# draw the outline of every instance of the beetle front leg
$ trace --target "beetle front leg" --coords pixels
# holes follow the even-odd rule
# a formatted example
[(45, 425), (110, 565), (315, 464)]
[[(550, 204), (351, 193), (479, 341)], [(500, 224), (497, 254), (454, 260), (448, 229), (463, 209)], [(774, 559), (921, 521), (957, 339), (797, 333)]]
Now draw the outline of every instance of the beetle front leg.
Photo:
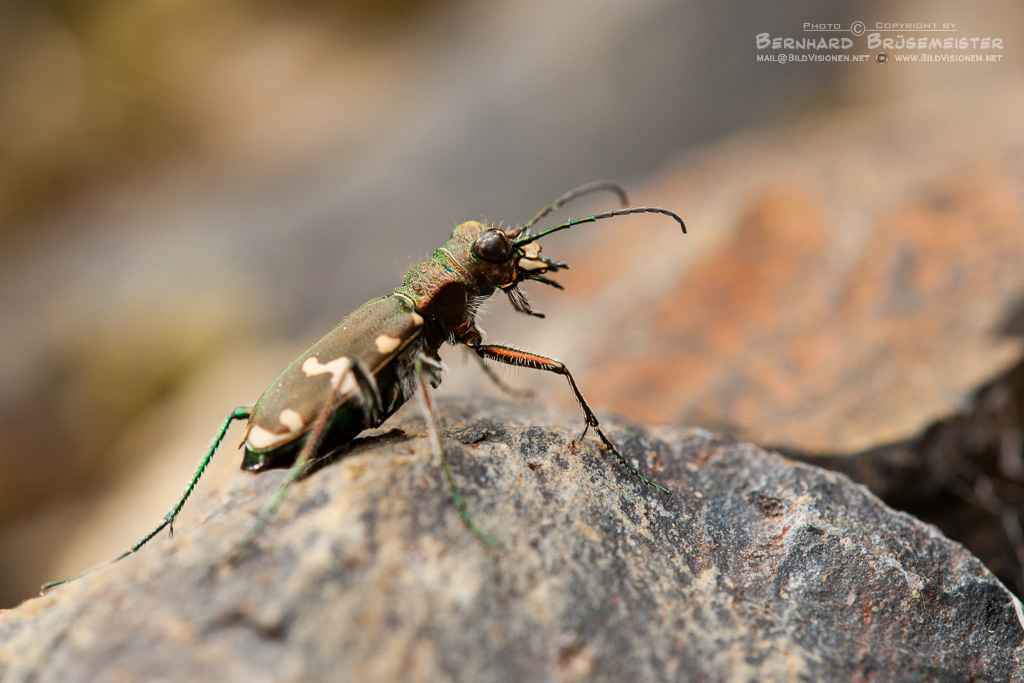
[(443, 472), (451, 493), (453, 501), (461, 516), (468, 529), (490, 547), (497, 547), (498, 543), (478, 527), (472, 519), (467, 506), (455, 482), (449, 464), (446, 450), (441, 437), (439, 420), (433, 404), (429, 386), (424, 374), (423, 359), (417, 358), (414, 362), (414, 368), (420, 389), (419, 393), (426, 417), (426, 421), (435, 453), (439, 456)]
[(516, 399), (525, 399), (533, 397), (534, 392), (529, 389), (521, 389), (513, 387), (507, 384), (486, 362), (480, 355), (474, 353), (472, 356), (479, 364), (486, 377), (502, 392)]
[(613, 442), (605, 435), (598, 420), (579, 390), (571, 374), (563, 363), (553, 358), (501, 345), (483, 345), (475, 340), (469, 340), (468, 344), (482, 358), (492, 360), (514, 366), (529, 368), (551, 372), (565, 376), (585, 417), (585, 427), (580, 439), (584, 437), (588, 428), (593, 428), (607, 449), (611, 451), (629, 472), (646, 484), (670, 495), (669, 489), (647, 478), (625, 459)]

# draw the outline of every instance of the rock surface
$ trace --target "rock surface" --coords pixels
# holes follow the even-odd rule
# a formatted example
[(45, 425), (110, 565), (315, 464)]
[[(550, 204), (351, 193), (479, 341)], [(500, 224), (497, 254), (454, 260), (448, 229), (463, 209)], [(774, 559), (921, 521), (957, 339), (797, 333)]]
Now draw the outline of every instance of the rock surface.
[[(802, 126), (769, 139), (755, 135), (718, 148), (707, 162), (690, 164), (660, 180), (657, 195), (688, 217), (687, 253), (712, 231), (718, 242), (687, 269), (657, 257), (659, 253), (681, 254), (662, 231), (639, 231), (630, 244), (651, 263), (647, 277), (663, 279), (640, 307), (624, 307), (595, 322), (609, 334), (587, 333), (593, 365), (605, 371), (592, 392), (594, 401), (646, 422), (727, 426), (755, 443), (839, 461), (856, 459), (871, 449), (915, 440), (936, 423), (971, 409), (974, 393), (1024, 362), (1024, 342), (1009, 322), (1021, 319), (1024, 302), (1024, 201), (1024, 132), (1013, 113), (1024, 105), (1024, 88), (1005, 94), (1005, 105), (966, 123), (958, 111), (928, 119), (912, 107), (876, 110)], [(574, 289), (596, 290), (597, 283), (636, 294), (637, 270), (610, 268), (623, 258), (617, 235), (597, 234), (594, 251), (576, 265)], [(691, 216), (689, 194), (706, 198)]]
[(233, 565), (224, 561), (281, 480), (281, 473), (236, 476), (218, 492), (200, 489), (196, 503), (206, 521), (156, 540), (132, 557), (0, 614), (0, 676), (4, 681), (155, 680), (281, 681), (354, 680), (1019, 680), (1024, 674), (1024, 630), (1020, 604), (977, 559), (929, 525), (887, 507), (861, 486), (839, 475), (698, 430), (654, 429), (605, 419), (607, 430), (639, 468), (675, 491), (669, 498), (631, 478), (591, 437), (576, 445), (580, 416), (555, 414), (530, 404), (485, 399), (440, 401), (453, 471), (477, 523), (501, 543), (489, 550), (463, 527), (430, 449), (417, 405), (408, 406), (381, 430), (355, 442), (348, 452), (298, 483), (254, 548)]
[(573, 372), (597, 377), (587, 398), (641, 423), (700, 425), (848, 474), (896, 507), (924, 518), (966, 545), (1021, 596), (1024, 592), (1024, 267), (1024, 132), (1015, 113), (1024, 108), (1024, 88), (1014, 84), (981, 113), (969, 99), (918, 102), (801, 122), (792, 129), (737, 137), (661, 176), (651, 193), (685, 216), (690, 230), (685, 240), (656, 225), (631, 231), (625, 254), (620, 233), (594, 231), (588, 254), (570, 260), (574, 278), (558, 309), (547, 310), (552, 321), (588, 316), (557, 344), (535, 344), (536, 348), (574, 349)]

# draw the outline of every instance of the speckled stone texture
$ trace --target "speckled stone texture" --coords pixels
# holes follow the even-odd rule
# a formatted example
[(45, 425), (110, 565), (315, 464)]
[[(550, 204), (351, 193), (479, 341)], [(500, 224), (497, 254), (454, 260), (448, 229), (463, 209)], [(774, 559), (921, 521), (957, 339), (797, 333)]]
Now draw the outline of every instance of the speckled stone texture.
[(493, 551), (467, 531), (452, 504), (416, 404), (297, 484), (258, 544), (233, 565), (225, 559), (280, 483), (281, 473), (238, 476), (197, 500), (204, 522), (158, 538), (136, 555), (0, 614), (0, 679), (6, 681), (163, 680), (273, 681), (390, 680), (444, 681), (621, 680), (1020, 680), (1024, 634), (1019, 603), (977, 559), (929, 525), (891, 509), (845, 477), (700, 430), (654, 429), (602, 417), (629, 459), (675, 492), (669, 498), (631, 478), (591, 436), (576, 444), (583, 419), (522, 403), (487, 400), (441, 400), (439, 407), (455, 476), (478, 524), (501, 542)]

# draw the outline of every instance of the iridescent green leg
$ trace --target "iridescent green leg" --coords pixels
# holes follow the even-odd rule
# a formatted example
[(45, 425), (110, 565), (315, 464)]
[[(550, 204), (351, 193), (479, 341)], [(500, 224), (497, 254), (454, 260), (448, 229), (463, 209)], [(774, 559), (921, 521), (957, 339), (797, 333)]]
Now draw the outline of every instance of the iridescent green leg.
[(496, 361), (519, 367), (524, 367), (547, 371), (565, 376), (585, 417), (585, 427), (580, 439), (584, 437), (588, 428), (593, 428), (606, 448), (613, 453), (621, 464), (634, 476), (646, 484), (671, 496), (671, 490), (651, 480), (639, 472), (632, 464), (628, 462), (615, 445), (604, 433), (595, 415), (583, 397), (567, 368), (560, 361), (541, 355), (501, 345), (482, 345), (478, 343), (469, 345), (483, 358), (489, 358)]
[(424, 375), (422, 359), (416, 359), (413, 364), (420, 387), (419, 393), (426, 417), (426, 421), (435, 452), (440, 458), (442, 469), (450, 490), (453, 501), (468, 529), (482, 541), (492, 548), (499, 546), (498, 542), (481, 530), (472, 519), (467, 506), (456, 484), (449, 465), (447, 454), (441, 437), (439, 420), (434, 407), (427, 382)]
[[(338, 382), (321, 408), (292, 467), (288, 471), (286, 477), (268, 506), (263, 510), (250, 530), (236, 545), (229, 558), (229, 562), (234, 562), (241, 558), (267, 526), (288, 494), (290, 488), (303, 474), (308, 463), (317, 456), (325, 438), (329, 421), (341, 401), (343, 383)], [(368, 423), (375, 421), (381, 409), (381, 401), (379, 392), (373, 379), (361, 366), (355, 364), (352, 368), (361, 397), (362, 406)]]
[(165, 528), (170, 528), (173, 534), (173, 522), (182, 509), (209, 465), (216, 451), (223, 440), (232, 422), (249, 418), (253, 409), (249, 407), (240, 407), (235, 409), (227, 419), (223, 422), (208, 451), (200, 461), (190, 481), (175, 506), (166, 514), (161, 522), (150, 532), (127, 550), (111, 560), (90, 570), (63, 580), (47, 583), (42, 587), (41, 594), (54, 587), (77, 579), (116, 562), (136, 552)]

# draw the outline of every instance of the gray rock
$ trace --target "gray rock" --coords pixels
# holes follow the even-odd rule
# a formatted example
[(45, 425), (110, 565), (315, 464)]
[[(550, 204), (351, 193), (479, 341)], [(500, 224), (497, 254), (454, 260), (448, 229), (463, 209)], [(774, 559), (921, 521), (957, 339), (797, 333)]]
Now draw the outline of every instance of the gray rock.
[(204, 523), (155, 540), (136, 555), (0, 614), (0, 677), (5, 681), (137, 680), (299, 681), (338, 680), (520, 681), (527, 680), (1021, 680), (1023, 636), (1021, 606), (978, 560), (930, 526), (889, 508), (848, 478), (701, 431), (645, 428), (606, 419), (609, 433), (641, 469), (675, 491), (669, 498), (630, 477), (592, 436), (577, 444), (582, 417), (549, 413), (533, 404), (485, 400), (440, 401), (453, 471), (477, 523), (501, 543), (490, 550), (464, 528), (429, 447), (424, 423), (415, 404), (296, 485), (256, 545), (234, 564), (225, 561), (281, 480), (283, 474), (239, 475), (222, 491), (197, 502), (208, 513)]

